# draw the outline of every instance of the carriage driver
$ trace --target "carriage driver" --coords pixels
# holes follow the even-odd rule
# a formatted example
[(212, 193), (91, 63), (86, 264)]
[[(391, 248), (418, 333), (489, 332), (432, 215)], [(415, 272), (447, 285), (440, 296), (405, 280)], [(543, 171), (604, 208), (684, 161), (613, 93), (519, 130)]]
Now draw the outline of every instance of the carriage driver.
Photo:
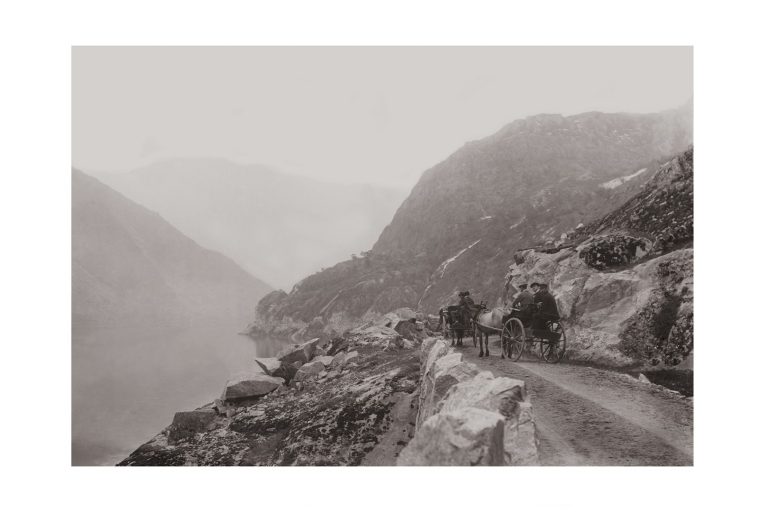
[(470, 291), (464, 291), (459, 293), (459, 307), (467, 311), (471, 311), (472, 307), (474, 306), (474, 302), (470, 295)]

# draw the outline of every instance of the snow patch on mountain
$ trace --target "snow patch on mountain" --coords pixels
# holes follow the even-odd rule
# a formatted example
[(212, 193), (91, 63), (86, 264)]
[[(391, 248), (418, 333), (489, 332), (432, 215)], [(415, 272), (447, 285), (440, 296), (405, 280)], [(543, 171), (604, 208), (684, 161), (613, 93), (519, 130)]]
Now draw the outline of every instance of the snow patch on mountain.
[(627, 176), (620, 177), (598, 185), (602, 188), (607, 189), (613, 189), (642, 174), (647, 171), (647, 168), (643, 168)]
[(452, 257), (445, 260), (438, 268), (439, 273), (440, 271), (440, 276), (442, 279), (448, 266), (451, 263), (461, 256), (462, 254), (476, 245), (480, 240), (479, 238), (478, 240), (471, 244), (467, 247), (461, 250), (456, 254)]

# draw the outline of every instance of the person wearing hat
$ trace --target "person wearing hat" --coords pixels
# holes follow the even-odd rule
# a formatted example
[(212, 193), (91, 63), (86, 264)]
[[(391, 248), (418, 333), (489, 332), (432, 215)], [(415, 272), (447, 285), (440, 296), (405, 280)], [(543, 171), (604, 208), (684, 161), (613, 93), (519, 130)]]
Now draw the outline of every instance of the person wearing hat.
[(470, 296), (470, 291), (464, 291), (459, 293), (460, 300), (459, 301), (459, 306), (463, 308), (470, 308), (474, 306), (474, 302)]
[(549, 292), (547, 283), (536, 283), (538, 289), (533, 297), (534, 302), (537, 308), (536, 314), (534, 320), (534, 329), (546, 329), (546, 322), (559, 319), (560, 317), (556, 301), (553, 295)]
[[(464, 291), (459, 293), (460, 300), (459, 301), (459, 311), (461, 319), (461, 324), (464, 328), (468, 329), (472, 315), (472, 311), (474, 306), (474, 302), (470, 296), (470, 291)], [(459, 347), (463, 345), (463, 336), (464, 332), (462, 329), (458, 342)]]
[(518, 318), (523, 322), (523, 325), (527, 327), (530, 322), (531, 314), (531, 308), (534, 303), (534, 296), (527, 289), (527, 283), (523, 283), (516, 286), (520, 291), (515, 297), (512, 304), (512, 314)]

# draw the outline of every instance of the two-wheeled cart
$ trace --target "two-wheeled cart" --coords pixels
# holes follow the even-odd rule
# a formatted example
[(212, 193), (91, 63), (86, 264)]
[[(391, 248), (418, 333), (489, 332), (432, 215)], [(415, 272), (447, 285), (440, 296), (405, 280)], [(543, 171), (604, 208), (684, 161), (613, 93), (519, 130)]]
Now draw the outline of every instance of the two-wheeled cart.
[(544, 361), (551, 363), (557, 363), (563, 358), (566, 348), (566, 337), (565, 328), (561, 319), (544, 320), (539, 322), (539, 326), (545, 327), (536, 329), (530, 327), (526, 328), (520, 318), (513, 316), (504, 322), (501, 334), (502, 350), (505, 355), (514, 361), (518, 361), (524, 352), (533, 353), (538, 345), (540, 356)]

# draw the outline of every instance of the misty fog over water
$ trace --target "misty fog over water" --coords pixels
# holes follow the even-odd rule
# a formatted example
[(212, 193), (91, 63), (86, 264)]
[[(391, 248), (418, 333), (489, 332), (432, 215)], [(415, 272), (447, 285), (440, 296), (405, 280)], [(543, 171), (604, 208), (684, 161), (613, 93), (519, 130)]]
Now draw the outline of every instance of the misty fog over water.
[(241, 323), (214, 322), (176, 330), (159, 326), (140, 326), (73, 335), (72, 388), (72, 465), (113, 465), (172, 422), (174, 412), (193, 409), (217, 398), (227, 379), (232, 373), (255, 369), (254, 357), (273, 357), (288, 341), (264, 338), (257, 341), (236, 333), (247, 324), (245, 320)]

